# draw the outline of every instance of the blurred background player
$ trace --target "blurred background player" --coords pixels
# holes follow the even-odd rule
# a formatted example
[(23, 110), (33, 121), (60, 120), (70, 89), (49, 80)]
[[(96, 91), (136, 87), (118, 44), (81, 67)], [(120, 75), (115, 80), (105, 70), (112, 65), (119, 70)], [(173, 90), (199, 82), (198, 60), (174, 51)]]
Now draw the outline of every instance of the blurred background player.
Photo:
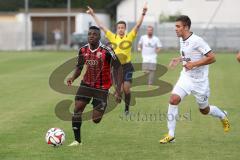
[(181, 62), (183, 62), (183, 69), (177, 82), (173, 89), (169, 102), (168, 113), (168, 128), (169, 132), (164, 138), (160, 140), (160, 143), (167, 143), (175, 141), (175, 135), (176, 119), (178, 115), (178, 106), (180, 102), (184, 99), (184, 97), (190, 94), (193, 94), (199, 107), (201, 113), (205, 115), (210, 115), (218, 118), (221, 120), (225, 132), (228, 132), (230, 128), (230, 124), (225, 111), (220, 110), (217, 106), (209, 105), (208, 100), (210, 92), (209, 86), (208, 73), (208, 65), (215, 62), (215, 55), (212, 51), (208, 44), (200, 37), (191, 32), (190, 33), (191, 21), (188, 16), (183, 15), (176, 18), (175, 30), (178, 37), (180, 37), (180, 49), (181, 57), (173, 58), (169, 65), (170, 68), (173, 68)]
[(87, 13), (91, 15), (97, 24), (104, 32), (106, 37), (112, 45), (114, 50), (122, 65), (123, 69), (124, 78), (124, 82), (122, 88), (123, 91), (125, 96), (125, 114), (127, 115), (129, 112), (129, 107), (131, 99), (131, 93), (130, 89), (132, 81), (132, 75), (134, 71), (133, 64), (132, 66), (131, 60), (131, 56), (132, 44), (143, 21), (145, 15), (147, 11), (147, 4), (145, 4), (140, 18), (137, 22), (135, 26), (133, 27), (129, 33), (126, 33), (126, 22), (122, 21), (117, 22), (116, 29), (116, 34), (112, 33), (108, 28), (106, 28), (96, 16), (93, 9), (89, 7), (88, 8)]
[(240, 61), (240, 51), (239, 51), (236, 57), (238, 61), (239, 63)]
[(72, 126), (75, 138), (75, 140), (68, 146), (76, 146), (81, 144), (81, 136), (82, 114), (86, 106), (92, 98), (93, 111), (92, 115), (92, 119), (94, 123), (99, 123), (101, 120), (105, 110), (107, 106), (108, 91), (112, 84), (111, 73), (111, 69), (112, 67), (113, 76), (115, 81), (116, 87), (116, 101), (120, 103), (121, 97), (122, 75), (122, 67), (120, 62), (114, 53), (113, 50), (100, 43), (100, 28), (93, 26), (89, 28), (88, 35), (88, 44), (87, 44), (79, 49), (78, 58), (76, 68), (72, 77), (68, 78), (67, 83), (69, 87), (80, 75), (84, 65), (86, 65), (86, 72), (75, 97), (75, 104), (74, 113), (72, 117)]
[(157, 53), (159, 53), (162, 46), (161, 42), (160, 42), (159, 38), (153, 35), (154, 29), (152, 26), (148, 26), (147, 29), (147, 34), (142, 36), (141, 37), (138, 43), (138, 51), (142, 53), (142, 57), (143, 61), (142, 68), (143, 71), (148, 74), (148, 84), (150, 87), (153, 83), (154, 77), (154, 73), (156, 69), (157, 59)]
[(56, 49), (57, 51), (60, 50), (62, 38), (62, 34), (60, 30), (61, 29), (56, 28), (53, 32), (55, 41)]

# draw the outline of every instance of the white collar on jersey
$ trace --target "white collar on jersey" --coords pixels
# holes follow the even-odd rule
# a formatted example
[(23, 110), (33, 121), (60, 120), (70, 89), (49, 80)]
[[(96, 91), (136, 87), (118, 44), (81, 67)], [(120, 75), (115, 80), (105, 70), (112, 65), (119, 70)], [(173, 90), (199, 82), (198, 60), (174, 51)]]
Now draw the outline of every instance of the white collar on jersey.
[(190, 38), (194, 33), (192, 32), (190, 32), (190, 35), (185, 39), (182, 38), (182, 39), (184, 42)]
[(98, 50), (101, 45), (102, 47), (102, 44), (99, 40), (99, 45), (95, 50), (91, 50), (90, 45), (88, 42), (88, 47), (91, 52), (94, 52)]

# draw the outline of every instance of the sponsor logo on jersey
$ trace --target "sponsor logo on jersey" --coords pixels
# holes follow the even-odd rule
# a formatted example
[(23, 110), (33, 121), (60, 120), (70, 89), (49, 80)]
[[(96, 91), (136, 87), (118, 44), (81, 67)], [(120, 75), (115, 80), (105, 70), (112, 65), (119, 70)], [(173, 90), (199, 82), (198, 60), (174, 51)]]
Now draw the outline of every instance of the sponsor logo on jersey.
[(182, 60), (186, 62), (192, 61), (191, 60), (191, 58), (189, 58), (183, 57)]
[(182, 50), (181, 54), (182, 56), (182, 61), (188, 62), (191, 61), (191, 58), (187, 58), (186, 59), (185, 54)]
[(96, 60), (86, 60), (86, 64), (91, 66), (98, 65), (98, 61)]

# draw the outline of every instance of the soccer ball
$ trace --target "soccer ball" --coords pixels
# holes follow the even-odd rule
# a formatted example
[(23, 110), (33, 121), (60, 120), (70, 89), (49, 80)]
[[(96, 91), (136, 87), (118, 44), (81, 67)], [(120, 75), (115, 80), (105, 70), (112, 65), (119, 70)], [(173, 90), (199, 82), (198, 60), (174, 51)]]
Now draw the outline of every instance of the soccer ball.
[(47, 143), (48, 144), (54, 147), (58, 147), (58, 146), (62, 145), (65, 140), (65, 133), (59, 128), (52, 128), (48, 130), (46, 134), (45, 139)]

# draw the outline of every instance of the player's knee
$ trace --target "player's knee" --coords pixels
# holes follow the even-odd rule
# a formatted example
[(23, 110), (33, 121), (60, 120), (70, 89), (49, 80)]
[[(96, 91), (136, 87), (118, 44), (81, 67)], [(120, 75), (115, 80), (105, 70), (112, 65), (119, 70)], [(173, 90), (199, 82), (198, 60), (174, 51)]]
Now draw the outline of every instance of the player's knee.
[(80, 101), (75, 101), (75, 106), (74, 111), (75, 113), (80, 112), (82, 112), (84, 109), (86, 105), (87, 104), (84, 104)]
[(124, 82), (123, 89), (123, 90), (125, 94), (129, 94), (131, 91), (131, 83), (129, 82)]
[(131, 92), (130, 88), (126, 87), (124, 87), (124, 92), (125, 94), (129, 94)]
[(82, 110), (81, 107), (75, 106), (74, 110), (74, 114), (72, 114), (75, 115), (75, 114), (78, 115), (82, 114)]
[(96, 118), (92, 120), (94, 121), (93, 122), (96, 124), (100, 123), (101, 119), (102, 118)]
[(101, 120), (103, 116), (104, 112), (105, 111), (99, 111), (95, 110), (93, 111), (92, 120), (95, 124), (100, 123)]
[(203, 109), (200, 109), (200, 111), (203, 115), (207, 115), (209, 113), (210, 109), (211, 108), (207, 107)]
[(178, 95), (172, 95), (170, 98), (169, 103), (172, 105), (178, 105), (180, 103), (181, 99)]

